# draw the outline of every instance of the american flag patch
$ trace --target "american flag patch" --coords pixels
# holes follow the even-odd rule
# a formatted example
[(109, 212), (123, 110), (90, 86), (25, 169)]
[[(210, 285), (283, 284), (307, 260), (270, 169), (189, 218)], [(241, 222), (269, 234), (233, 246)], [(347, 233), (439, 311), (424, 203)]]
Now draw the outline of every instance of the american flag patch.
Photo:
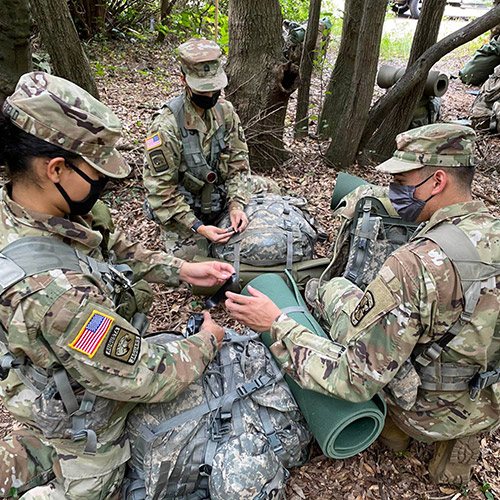
[(145, 146), (148, 151), (161, 145), (162, 143), (161, 139), (158, 133), (157, 133), (152, 136), (146, 139), (145, 142)]
[(104, 339), (110, 328), (114, 318), (105, 315), (94, 310), (75, 340), (68, 346), (91, 357), (95, 354), (101, 343)]

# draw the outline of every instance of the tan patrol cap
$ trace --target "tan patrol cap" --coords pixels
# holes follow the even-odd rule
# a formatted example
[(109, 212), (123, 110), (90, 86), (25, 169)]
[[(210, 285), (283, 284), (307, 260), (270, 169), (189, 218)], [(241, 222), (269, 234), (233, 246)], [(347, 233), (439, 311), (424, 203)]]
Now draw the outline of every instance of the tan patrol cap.
[(228, 80), (221, 63), (221, 52), (220, 48), (214, 41), (205, 39), (190, 39), (177, 48), (182, 70), (185, 74), (186, 81), (190, 88), (199, 92), (205, 92), (216, 91), (226, 87)]
[(114, 113), (106, 106), (75, 84), (62, 78), (42, 72), (31, 72), (21, 77), (13, 94), (4, 101), (3, 111), (18, 128), (47, 142), (80, 156), (100, 172), (112, 178), (124, 178), (130, 173), (130, 168), (114, 146), (121, 135), (122, 125)]
[(381, 172), (392, 174), (402, 173), (427, 166), (446, 167), (475, 166), (474, 146), (476, 134), (472, 128), (461, 125), (449, 123), (441, 123), (422, 126), (406, 131), (396, 137), (397, 149), (392, 158), (379, 165), (376, 169)]

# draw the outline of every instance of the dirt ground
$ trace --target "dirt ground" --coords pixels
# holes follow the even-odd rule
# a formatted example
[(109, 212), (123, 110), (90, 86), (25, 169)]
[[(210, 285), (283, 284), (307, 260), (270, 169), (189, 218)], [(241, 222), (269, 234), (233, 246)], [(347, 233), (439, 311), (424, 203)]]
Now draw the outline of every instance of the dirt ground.
[[(105, 197), (111, 207), (117, 223), (131, 238), (143, 241), (149, 248), (160, 248), (157, 231), (154, 225), (143, 217), (141, 208), (144, 197), (141, 176), (143, 161), (142, 144), (153, 113), (165, 102), (179, 92), (180, 86), (173, 53), (174, 42), (158, 47), (150, 39), (133, 41), (108, 41), (91, 47), (90, 58), (99, 71), (98, 84), (102, 100), (112, 108), (124, 123), (124, 137), (121, 146), (124, 155), (133, 167), (133, 174), (124, 182), (114, 184)], [(325, 500), (400, 499), (455, 500), (459, 498), (482, 499), (500, 498), (500, 438), (495, 434), (482, 436), (481, 456), (469, 484), (459, 487), (434, 485), (430, 482), (426, 466), (432, 454), (432, 446), (413, 441), (407, 453), (392, 453), (375, 442), (369, 449), (347, 460), (327, 459), (315, 445), (308, 464), (291, 470), (287, 488), (288, 498)], [(311, 213), (330, 233), (330, 242), (318, 248), (318, 255), (328, 255), (329, 247), (335, 236), (335, 224), (329, 204), (338, 171), (327, 166), (323, 158), (327, 145), (312, 136), (297, 142), (293, 141), (291, 125), (285, 131), (286, 145), (293, 154), (289, 164), (264, 173), (277, 181), (286, 193), (305, 196), (309, 200)], [(478, 154), (480, 161), (473, 194), (498, 215), (497, 193), (499, 188), (500, 142), (496, 136), (482, 136), (478, 142)], [(152, 328), (157, 329), (181, 329), (189, 313), (197, 304), (186, 288), (170, 289), (155, 287), (157, 293), (152, 316)], [(448, 121), (467, 117), (474, 97), (458, 79), (452, 79), (442, 104), (443, 120)], [(335, 54), (334, 42), (322, 75), (315, 72), (311, 93), (311, 102), (317, 108), (322, 100)], [(456, 75), (470, 55), (458, 56), (450, 55), (437, 65), (437, 69)], [(348, 172), (372, 182), (384, 182), (388, 180), (375, 173), (372, 168), (353, 166)], [(0, 437), (10, 429), (12, 422), (5, 410), (0, 407)], [(216, 320), (232, 327), (223, 310), (218, 309), (215, 313)], [(288, 123), (292, 123), (295, 112), (296, 94), (290, 100)], [(316, 124), (311, 121), (311, 133)]]

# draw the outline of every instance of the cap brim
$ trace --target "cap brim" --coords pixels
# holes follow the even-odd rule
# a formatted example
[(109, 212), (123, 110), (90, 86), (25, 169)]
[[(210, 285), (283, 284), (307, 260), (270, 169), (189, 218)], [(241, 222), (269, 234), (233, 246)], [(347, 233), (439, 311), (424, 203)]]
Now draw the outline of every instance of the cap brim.
[(107, 177), (120, 179), (128, 176), (131, 172), (131, 168), (115, 147), (111, 154), (106, 158), (90, 158), (87, 156), (81, 155), (82, 158), (100, 172), (107, 176)]
[(376, 170), (382, 173), (394, 174), (407, 172), (413, 170), (422, 168), (425, 165), (411, 161), (408, 161), (392, 157), (376, 167)]
[(228, 83), (227, 76), (221, 66), (218, 72), (215, 76), (209, 77), (197, 77), (186, 74), (185, 77), (186, 81), (190, 88), (198, 92), (207, 92), (220, 90), (226, 87)]

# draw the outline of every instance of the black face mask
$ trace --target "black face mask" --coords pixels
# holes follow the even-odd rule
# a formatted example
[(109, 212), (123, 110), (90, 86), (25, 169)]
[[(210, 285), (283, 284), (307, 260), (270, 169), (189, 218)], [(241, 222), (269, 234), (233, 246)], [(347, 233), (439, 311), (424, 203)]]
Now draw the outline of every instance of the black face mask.
[(55, 183), (55, 185), (69, 206), (70, 214), (73, 215), (84, 215), (89, 213), (104, 189), (108, 179), (107, 177), (103, 177), (96, 180), (92, 179), (81, 170), (70, 162), (66, 162), (71, 168), (90, 184), (90, 190), (88, 195), (81, 201), (73, 201), (64, 189), (59, 183)]
[(202, 109), (207, 110), (215, 106), (220, 96), (221, 92), (219, 89), (216, 93), (211, 96), (195, 94), (192, 90), (190, 98), (193, 104), (197, 106)]

